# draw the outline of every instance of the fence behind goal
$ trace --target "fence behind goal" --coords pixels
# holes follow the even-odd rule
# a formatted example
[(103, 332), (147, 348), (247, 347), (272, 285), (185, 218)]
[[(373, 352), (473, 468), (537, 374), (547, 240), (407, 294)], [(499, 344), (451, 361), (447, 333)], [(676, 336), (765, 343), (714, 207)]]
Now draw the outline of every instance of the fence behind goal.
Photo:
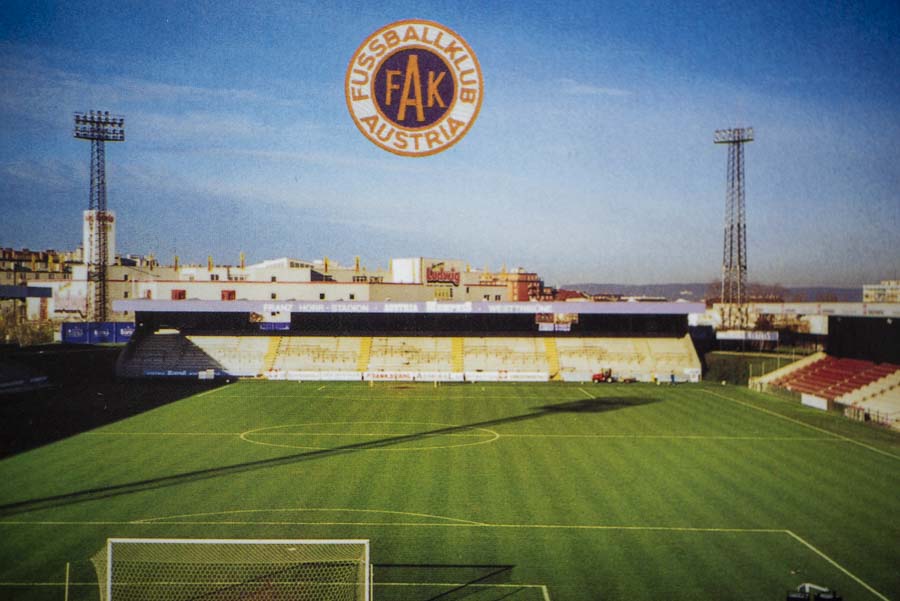
[(371, 569), (368, 540), (246, 540), (224, 539), (127, 539), (113, 538), (92, 558), (98, 577), (101, 601), (314, 601), (371, 601)]

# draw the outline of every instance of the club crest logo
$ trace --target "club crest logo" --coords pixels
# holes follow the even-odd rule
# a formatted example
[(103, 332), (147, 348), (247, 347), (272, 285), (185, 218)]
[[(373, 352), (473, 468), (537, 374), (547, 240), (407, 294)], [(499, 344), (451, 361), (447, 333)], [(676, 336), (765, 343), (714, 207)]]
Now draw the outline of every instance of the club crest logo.
[(474, 52), (458, 34), (437, 23), (424, 20), (404, 20), (385, 26), (368, 37), (355, 52), (348, 67), (345, 79), (345, 95), (350, 114), (361, 133), (378, 146), (392, 153), (407, 156), (426, 156), (438, 153), (457, 143), (469, 130), (477, 117), (483, 97), (483, 83), (481, 70)]

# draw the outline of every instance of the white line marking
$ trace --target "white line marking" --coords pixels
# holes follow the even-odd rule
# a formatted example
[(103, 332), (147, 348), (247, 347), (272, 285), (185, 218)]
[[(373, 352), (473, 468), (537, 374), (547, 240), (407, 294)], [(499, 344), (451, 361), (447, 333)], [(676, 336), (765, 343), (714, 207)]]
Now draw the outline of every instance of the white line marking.
[[(249, 437), (258, 435), (262, 431), (269, 431), (287, 428), (300, 428), (310, 426), (338, 426), (369, 425), (373, 424), (380, 425), (388, 424), (406, 426), (427, 426), (430, 431), (386, 434), (380, 434), (375, 436), (395, 437), (401, 439), (405, 437), (412, 440), (400, 442), (413, 442), (412, 437), (422, 436), (424, 440), (436, 440), (453, 433), (446, 430), (463, 430), (478, 431), (486, 433), (492, 437), (480, 436), (474, 437), (477, 442), (467, 442), (443, 445), (429, 445), (405, 447), (401, 444), (396, 446), (363, 448), (357, 449), (362, 451), (393, 452), (407, 452), (455, 448), (492, 443), (500, 438), (499, 434), (492, 430), (470, 426), (464, 426), (431, 422), (409, 422), (373, 421), (371, 422), (310, 422), (295, 424), (287, 424), (261, 427), (241, 433), (239, 438), (248, 443), (266, 446), (300, 449), (331, 450), (338, 450), (332, 447), (324, 447), (312, 445), (284, 444), (254, 440)], [(279, 432), (270, 432), (266, 434), (279, 434)], [(377, 440), (372, 444), (378, 444)]]
[[(501, 433), (491, 430), (458, 426), (458, 428), (471, 430), (470, 432), (436, 433), (430, 437), (469, 438), (485, 439), (489, 431), (492, 441), (498, 438), (573, 439), (621, 439), (676, 440), (781, 441), (794, 442), (854, 442), (853, 440), (820, 430), (830, 436), (775, 436), (672, 434), (561, 434), (531, 433)], [(284, 432), (270, 431), (292, 426), (275, 425), (249, 431), (256, 437), (314, 436), (331, 437), (386, 437), (412, 435), (417, 433), (379, 432), (347, 432), (306, 431)], [(248, 432), (172, 432), (92, 431), (83, 433), (89, 436), (110, 436), (127, 437), (131, 436), (182, 437), (244, 437)], [(315, 425), (317, 424), (295, 424), (295, 426)]]
[[(301, 521), (291, 520), (269, 521), (223, 520), (174, 520), (180, 516), (162, 517), (128, 521), (28, 521), (0, 520), (0, 526), (5, 525), (136, 525), (141, 526), (162, 525), (292, 525), (315, 526), (356, 526), (379, 527), (455, 527), (478, 528), (529, 529), (584, 530), (609, 531), (637, 531), (743, 533), (785, 533), (785, 529), (745, 528), (714, 528), (692, 527), (597, 525), (585, 524), (514, 524), (474, 522), (459, 520), (451, 522), (373, 522), (351, 521)], [(455, 519), (438, 516), (429, 516), (444, 520)], [(258, 512), (267, 510), (246, 510)], [(345, 510), (324, 510), (328, 511), (347, 511)], [(163, 521), (171, 518), (174, 521)]]
[[(546, 601), (550, 601), (549, 593), (547, 586), (542, 584), (490, 583), (463, 583), (441, 582), (395, 582), (381, 583), (375, 582), (374, 587), (415, 587), (419, 586), (450, 587), (495, 588), (516, 588), (537, 589), (541, 590)], [(64, 587), (66, 582), (13, 582), (0, 582), (0, 587)], [(69, 582), (68, 586), (88, 586), (93, 587), (97, 586), (97, 582)], [(188, 584), (184, 582), (156, 582), (153, 584), (166, 584), (176, 586)], [(223, 582), (215, 584), (233, 584), (228, 582)], [(206, 580), (203, 584), (210, 584)]]
[[(253, 436), (320, 436), (351, 437), (355, 436), (366, 437), (383, 437), (410, 436), (420, 434), (414, 432), (408, 433), (386, 432), (333, 432), (300, 431), (296, 432), (253, 432)], [(133, 436), (225, 436), (239, 437), (246, 432), (221, 433), (211, 432), (89, 432), (85, 433), (94, 436), (120, 436), (124, 437)], [(432, 437), (485, 438), (487, 434), (467, 433), (438, 433), (430, 436)], [(281, 426), (273, 426), (269, 428), (276, 428)]]
[(826, 434), (896, 460), (900, 460), (900, 456), (890, 453), (848, 437), (824, 429), (761, 407), (708, 390), (701, 390), (701, 391), (732, 402), (764, 413), (805, 427)]
[[(420, 433), (374, 432), (329, 432), (307, 431), (299, 431), (297, 432), (253, 432), (253, 436), (269, 436), (273, 437), (296, 436), (349, 437), (371, 437), (378, 438), (402, 436), (414, 436)], [(421, 435), (426, 435), (431, 438), (449, 437), (464, 438), (484, 438), (488, 435), (474, 433), (470, 434), (460, 433), (440, 433), (432, 434), (425, 432)]]
[[(738, 436), (716, 435), (656, 435), (634, 434), (499, 434), (490, 440), (499, 438), (572, 439), (598, 439), (669, 440), (704, 440), (757, 441), (818, 442), (844, 443), (848, 441), (831, 437), (778, 436)], [(253, 432), (254, 437), (316, 436), (323, 437), (367, 437), (376, 438), (381, 437), (404, 436), (398, 433), (360, 432), (329, 432), (302, 431), (298, 432)], [(244, 432), (225, 433), (205, 432), (86, 432), (91, 436), (110, 436), (127, 437), (131, 436), (182, 437), (240, 437)], [(485, 439), (488, 435), (475, 433), (434, 434), (432, 437), (465, 438)]]
[(593, 400), (593, 399), (597, 398), (582, 388), (577, 389), (582, 392), (584, 394), (589, 398)]
[(467, 587), (494, 588), (546, 588), (546, 585), (534, 584), (500, 583), (495, 584), (487, 583), (461, 583), (439, 582), (401, 582), (377, 583), (373, 586), (380, 587), (394, 586), (401, 587), (430, 586), (452, 587), (469, 586)]
[(131, 523), (147, 523), (177, 518), (256, 513), (299, 513), (320, 512), (345, 513), (385, 514), (437, 519), (455, 523), (479, 526), (486, 524), (480, 522), (432, 514), (389, 510), (371, 509), (337, 508), (275, 508), (271, 509), (249, 509), (185, 514), (155, 517), (138, 520)]
[(120, 436), (124, 437), (131, 436), (221, 436), (240, 436), (241, 432), (135, 432), (113, 431), (93, 431), (83, 433), (89, 436)]
[(650, 439), (673, 440), (740, 440), (763, 441), (801, 441), (844, 442), (831, 437), (769, 436), (738, 436), (716, 435), (651, 435), (629, 434), (505, 434), (501, 433), (500, 438), (575, 438), (588, 439), (592, 438), (601, 439)]
[[(0, 582), (0, 587), (62, 587), (66, 586), (66, 582), (21, 582), (13, 581), (11, 582)], [(67, 586), (91, 586), (96, 587), (98, 582), (69, 582)]]
[[(590, 530), (601, 531), (658, 531), (662, 532), (764, 534), (785, 534), (804, 546), (877, 597), (883, 601), (891, 600), (819, 549), (789, 529), (676, 527), (662, 526), (621, 526), (580, 524), (510, 524), (460, 521), (433, 523), (331, 522), (285, 521), (272, 522), (266, 521), (160, 521), (179, 517), (179, 515), (134, 521), (95, 521), (87, 522), (65, 521), (16, 521), (0, 520), (0, 525), (157, 525), (165, 526), (180, 525), (296, 525), (321, 526), (413, 527), (450, 527), (528, 529)], [(60, 586), (64, 583), (42, 582), (0, 582), (0, 586)], [(281, 511), (317, 511), (315, 510), (286, 510), (239, 510), (227, 513)], [(545, 585), (518, 585), (536, 587), (540, 586), (543, 590), (545, 601), (551, 599)], [(454, 518), (443, 518), (426, 514), (408, 514), (444, 519), (457, 520)], [(359, 511), (383, 512), (383, 510), (354, 510)], [(85, 583), (69, 583), (74, 586), (80, 586)], [(322, 509), (318, 511), (349, 511)], [(404, 514), (409, 512), (386, 512)]]
[(202, 397), (211, 394), (215, 392), (220, 392), (226, 389), (231, 387), (231, 385), (226, 385), (224, 386), (210, 389), (201, 393), (188, 397), (194, 399)]
[(790, 530), (783, 531), (808, 548), (863, 587), (883, 601), (890, 601), (889, 599), (862, 580), (821, 551), (807, 541)]

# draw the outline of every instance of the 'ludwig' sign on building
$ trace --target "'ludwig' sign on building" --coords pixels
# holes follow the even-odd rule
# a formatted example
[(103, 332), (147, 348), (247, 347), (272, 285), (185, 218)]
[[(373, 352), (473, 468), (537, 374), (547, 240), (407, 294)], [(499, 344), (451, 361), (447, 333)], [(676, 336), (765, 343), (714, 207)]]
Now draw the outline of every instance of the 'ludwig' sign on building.
[(430, 267), (426, 269), (426, 283), (449, 283), (459, 287), (460, 281), (460, 273), (454, 269), (447, 270), (442, 267)]

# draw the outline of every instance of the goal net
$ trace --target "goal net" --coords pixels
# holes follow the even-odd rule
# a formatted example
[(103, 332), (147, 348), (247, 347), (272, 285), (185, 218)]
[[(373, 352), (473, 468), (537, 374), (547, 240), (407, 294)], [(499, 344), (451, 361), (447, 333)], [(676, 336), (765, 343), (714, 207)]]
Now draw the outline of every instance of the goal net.
[(371, 601), (371, 572), (368, 540), (227, 540), (205, 539), (108, 539), (107, 545), (92, 558), (98, 577), (101, 601)]

